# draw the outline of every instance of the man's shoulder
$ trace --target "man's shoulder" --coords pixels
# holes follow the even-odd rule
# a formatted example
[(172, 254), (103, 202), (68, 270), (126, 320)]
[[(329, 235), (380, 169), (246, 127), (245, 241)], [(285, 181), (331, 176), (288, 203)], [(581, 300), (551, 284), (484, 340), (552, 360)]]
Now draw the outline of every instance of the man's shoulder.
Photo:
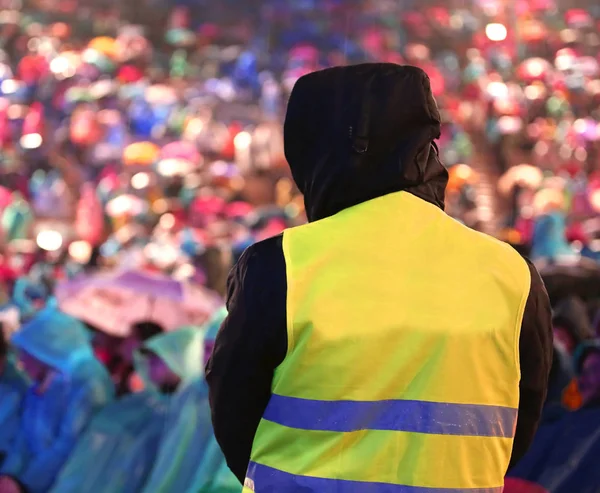
[(283, 238), (284, 232), (277, 235), (263, 240), (262, 240), (251, 245), (246, 251), (256, 254), (268, 254), (281, 249)]
[(510, 245), (488, 234), (472, 229), (450, 217), (446, 215), (446, 219), (447, 225), (454, 237), (458, 240), (462, 242), (468, 247), (479, 250), (485, 251), (509, 258), (519, 262), (525, 264), (523, 257)]
[(271, 262), (275, 262), (278, 256), (283, 255), (282, 247), (283, 237), (283, 233), (276, 236), (265, 239), (253, 244), (246, 249), (238, 261), (238, 267), (242, 267), (247, 268), (251, 265), (267, 265)]
[(228, 281), (228, 291), (231, 296), (231, 288), (235, 286), (262, 286), (264, 289), (270, 286), (285, 287), (286, 277), (286, 267), (282, 244), (283, 240), (283, 235), (281, 234), (258, 242), (248, 247), (241, 256), (230, 273)]
[(528, 291), (532, 280), (532, 274), (531, 267), (523, 256), (507, 243), (487, 234), (472, 229), (447, 216), (445, 234), (444, 255), (453, 255), (447, 252), (456, 252), (457, 261), (460, 260), (466, 269), (475, 270), (482, 275), (486, 272), (496, 280), (503, 278), (509, 284), (519, 290), (524, 289)]

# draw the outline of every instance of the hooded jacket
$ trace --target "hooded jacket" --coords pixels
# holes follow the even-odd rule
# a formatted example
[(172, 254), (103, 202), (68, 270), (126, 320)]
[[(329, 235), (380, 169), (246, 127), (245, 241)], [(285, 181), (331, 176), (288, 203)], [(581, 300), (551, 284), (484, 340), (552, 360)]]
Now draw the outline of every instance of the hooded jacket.
[[(284, 129), (285, 151), (295, 182), (303, 194), (308, 220), (314, 221), (331, 216), (344, 209), (393, 192), (406, 191), (443, 209), (448, 172), (440, 162), (434, 140), (439, 137), (441, 121), (427, 75), (419, 68), (390, 64), (365, 64), (356, 66), (331, 68), (302, 77), (297, 83), (290, 98)], [(271, 396), (271, 385), (275, 368), (281, 364), (287, 353), (286, 306), (287, 288), (285, 259), (282, 248), (282, 235), (253, 245), (246, 250), (230, 274), (228, 285), (228, 316), (222, 325), (207, 370), (213, 423), (216, 437), (234, 474), (243, 482), (248, 465), (255, 432)], [(531, 287), (522, 324), (520, 343), (521, 376), (519, 414), (511, 464), (524, 455), (537, 428), (545, 398), (553, 351), (550, 303), (543, 284), (533, 265), (528, 262), (531, 273)], [(406, 239), (410, 242), (410, 231), (406, 231)]]

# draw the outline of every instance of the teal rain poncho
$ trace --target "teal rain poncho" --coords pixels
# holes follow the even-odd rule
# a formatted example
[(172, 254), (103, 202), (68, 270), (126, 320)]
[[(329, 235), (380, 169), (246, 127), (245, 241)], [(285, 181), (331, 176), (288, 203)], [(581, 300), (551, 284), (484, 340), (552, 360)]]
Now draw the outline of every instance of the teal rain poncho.
[(140, 491), (152, 468), (158, 449), (164, 423), (167, 400), (156, 391), (150, 390), (136, 394), (128, 395), (110, 404), (97, 414), (80, 440), (50, 492), (55, 493), (133, 493)]
[(18, 371), (13, 361), (9, 358), (6, 362), (4, 370), (0, 375), (0, 466), (2, 463), (2, 456), (12, 449), (19, 425), (20, 413), (22, 402), (28, 387), (27, 379), (22, 373)]
[[(208, 399), (208, 389), (204, 379), (203, 359), (204, 345), (203, 331), (196, 329), (184, 329), (155, 337), (145, 343), (145, 348), (157, 354), (182, 380), (180, 387), (176, 393), (170, 397), (169, 410), (165, 425), (158, 455), (150, 477), (143, 491), (145, 493), (162, 493), (166, 492), (189, 493), (218, 493), (239, 492), (241, 487), (226, 467), (224, 458), (216, 443), (212, 429)], [(236, 486), (231, 489), (226, 489), (229, 483)], [(223, 486), (218, 489), (216, 482)]]
[(223, 306), (218, 309), (204, 327), (205, 333), (205, 340), (208, 341), (214, 342), (219, 331), (220, 327), (228, 315), (227, 308)]
[(108, 405), (95, 416), (84, 435), (80, 439), (53, 487), (51, 493), (133, 493), (140, 491), (147, 479), (152, 469), (162, 434), (168, 406), (168, 397), (160, 394), (147, 378), (146, 363), (138, 356), (136, 360), (136, 370), (144, 380), (144, 392), (127, 395)]
[(108, 373), (94, 356), (86, 331), (80, 322), (50, 307), (42, 311), (13, 336), (14, 346), (28, 353), (54, 370), (44, 390), (40, 391), (39, 386), (32, 386), (25, 397), (18, 435), (0, 470), (0, 474), (7, 474), (17, 478), (32, 493), (40, 493), (48, 491), (86, 427), (95, 413), (112, 400), (114, 389)]

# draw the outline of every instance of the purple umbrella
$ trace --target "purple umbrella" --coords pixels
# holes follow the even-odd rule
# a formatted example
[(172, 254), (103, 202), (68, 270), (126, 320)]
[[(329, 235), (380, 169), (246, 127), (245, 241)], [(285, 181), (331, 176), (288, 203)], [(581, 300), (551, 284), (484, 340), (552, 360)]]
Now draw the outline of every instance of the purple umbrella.
[(176, 281), (169, 277), (153, 273), (133, 271), (121, 271), (94, 275), (59, 284), (56, 291), (56, 296), (61, 310), (71, 315), (95, 326), (109, 334), (122, 337), (128, 335), (133, 324), (142, 321), (152, 321), (169, 330), (191, 325), (202, 325), (222, 303), (218, 295), (210, 290), (196, 284)]

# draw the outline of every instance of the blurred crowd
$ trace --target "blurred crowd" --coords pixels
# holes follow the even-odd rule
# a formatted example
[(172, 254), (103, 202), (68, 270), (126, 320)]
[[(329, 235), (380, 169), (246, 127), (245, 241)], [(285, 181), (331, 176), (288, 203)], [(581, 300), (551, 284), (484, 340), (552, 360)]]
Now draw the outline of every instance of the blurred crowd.
[(165, 492), (169, 491), (231, 493), (240, 490), (240, 485), (228, 468), (212, 432), (207, 388), (203, 377), (205, 359), (223, 315), (223, 310), (216, 310), (213, 319), (203, 326), (191, 326), (168, 332), (154, 322), (139, 322), (133, 325), (128, 335), (107, 345), (107, 337), (96, 335), (88, 325), (48, 305), (22, 326), (12, 338), (10, 349), (4, 337), (0, 349), (0, 419), (2, 423), (0, 435), (0, 489), (3, 493), (20, 492)]
[(289, 93), (299, 76), (327, 66), (374, 61), (417, 65), (427, 72), (444, 118), (438, 151), (450, 173), (446, 202), (448, 213), (469, 226), (495, 234), (532, 258), (543, 274), (555, 309), (556, 353), (545, 423), (531, 452), (512, 474), (555, 492), (598, 492), (600, 477), (591, 458), (600, 454), (600, 219), (600, 6), (592, 1), (503, 0), (193, 0), (0, 0), (0, 301), (3, 332), (0, 347), (0, 492), (238, 491), (212, 436), (202, 365), (223, 314), (227, 272), (247, 246), (305, 221), (304, 204), (291, 179), (283, 151), (281, 123)]

